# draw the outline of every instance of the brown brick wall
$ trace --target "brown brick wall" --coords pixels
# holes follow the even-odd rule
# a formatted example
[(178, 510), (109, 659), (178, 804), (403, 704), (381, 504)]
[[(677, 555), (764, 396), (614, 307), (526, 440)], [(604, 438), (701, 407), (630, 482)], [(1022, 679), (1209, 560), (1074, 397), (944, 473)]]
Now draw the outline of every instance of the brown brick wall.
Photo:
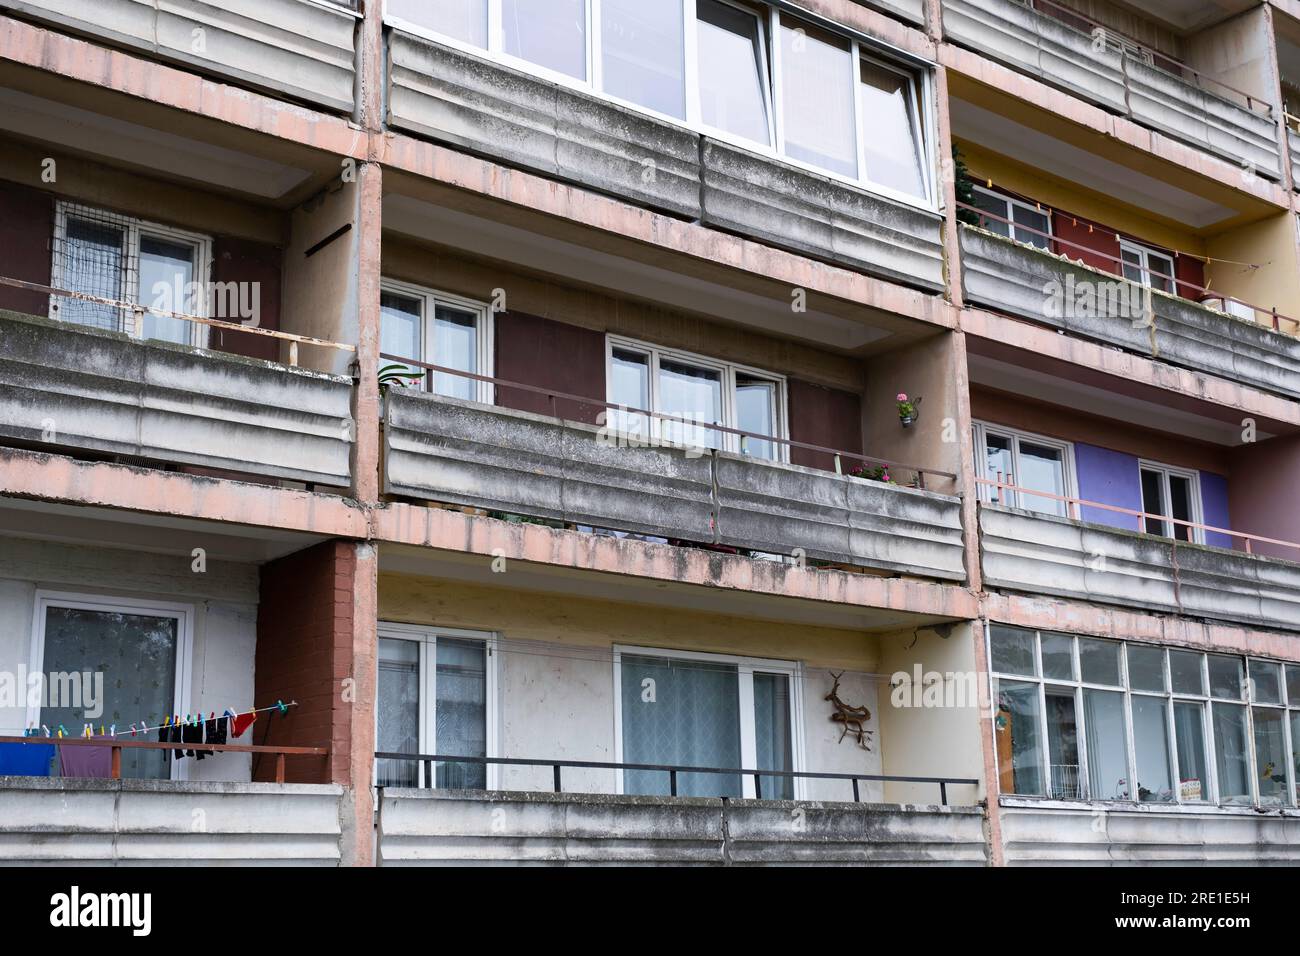
[[(343, 701), (343, 680), (352, 676), (354, 587), (356, 568), (355, 544), (343, 542), (327, 542), (266, 564), (261, 571), (255, 675), (256, 699), (260, 707), (278, 700), (296, 700), (300, 705), (282, 716), (260, 715), (254, 727), (256, 743), (330, 747), (329, 758), (289, 757), (286, 764), (286, 781), (304, 783), (349, 783), (351, 705)], [(253, 779), (274, 780), (275, 756), (263, 755)]]

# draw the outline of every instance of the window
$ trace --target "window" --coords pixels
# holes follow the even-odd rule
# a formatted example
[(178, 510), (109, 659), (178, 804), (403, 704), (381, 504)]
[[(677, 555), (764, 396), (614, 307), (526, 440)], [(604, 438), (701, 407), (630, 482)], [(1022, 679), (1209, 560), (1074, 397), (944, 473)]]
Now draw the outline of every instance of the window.
[[(376, 749), (380, 752), (484, 757), (495, 756), (495, 707), (494, 638), (474, 632), (381, 624), (376, 687)], [(480, 763), (436, 762), (433, 782), (426, 781), (424, 762), (389, 759), (376, 760), (375, 777), (377, 786), (413, 787), (434, 786), (445, 789), (485, 789), (496, 776), (492, 768)]]
[[(798, 771), (800, 760), (797, 746), (799, 669), (795, 663), (637, 648), (615, 648), (615, 683), (618, 690), (618, 762), (782, 771)], [(753, 776), (734, 774), (679, 773), (676, 792), (681, 796), (753, 797), (757, 794)], [(621, 793), (663, 795), (670, 794), (670, 775), (662, 771), (623, 771), (621, 775)], [(762, 797), (769, 799), (795, 799), (798, 790), (792, 777), (762, 777)]]
[[(187, 713), (190, 699), (188, 682), (192, 609), (187, 606), (44, 592), (38, 592), (34, 622), (31, 659), (32, 673), (86, 675), (70, 684), (52, 680), (46, 684), (52, 699), (28, 708), (27, 725), (65, 726), (76, 737), (86, 724), (123, 727), (144, 722), (153, 727), (161, 724), (171, 715)], [(158, 779), (184, 776), (185, 761), (172, 763), (164, 750), (123, 750), (122, 775), (127, 778)], [(94, 682), (93, 692), (86, 682)]]
[[(785, 445), (759, 437), (739, 436), (707, 427), (715, 424), (756, 435), (786, 438), (785, 381), (781, 376), (610, 336), (608, 342), (607, 401), (622, 408), (608, 412), (608, 425), (637, 439), (678, 447), (720, 449), (780, 462), (786, 458)], [(648, 419), (643, 410), (686, 420)]]
[(981, 220), (981, 227), (993, 233), (1044, 249), (1050, 248), (1051, 218), (1047, 211), (1006, 195), (976, 185), (974, 189), (974, 205), (992, 216)]
[(1129, 280), (1144, 286), (1166, 292), (1174, 292), (1174, 262), (1170, 256), (1152, 249), (1121, 238), (1120, 243), (1123, 275)]
[(1073, 459), (1071, 446), (1067, 443), (982, 423), (975, 423), (976, 472), (980, 478), (1024, 489), (1004, 488), (981, 485), (981, 499), (987, 502), (1065, 517), (1069, 514), (1066, 502), (1058, 499), (1073, 496)]
[[(209, 238), (75, 204), (59, 202), (57, 207), (52, 262), (52, 284), (56, 288), (139, 305), (163, 312), (206, 317), (207, 282), (211, 265)], [(112, 331), (127, 332), (131, 336), (203, 347), (207, 342), (206, 326), (179, 318), (134, 310), (51, 295), (50, 318)]]
[(1156, 804), (1296, 806), (1297, 732), (1300, 727), (1300, 666), (1133, 643), (1099, 640), (991, 624), (989, 651), (997, 704), (994, 730), (1002, 793), (1064, 799), (1122, 800)]
[(432, 36), (571, 87), (598, 93), (710, 135), (838, 177), (865, 183), (884, 194), (916, 204), (933, 205), (933, 147), (928, 125), (933, 109), (924, 65), (887, 55), (868, 42), (828, 30), (753, 0), (386, 0), (386, 18), (399, 28)]
[(1150, 462), (1140, 462), (1140, 474), (1144, 514), (1150, 515), (1143, 522), (1143, 530), (1148, 533), (1190, 542), (1204, 542), (1204, 530), (1175, 522), (1201, 523), (1201, 515), (1199, 474), (1195, 471), (1179, 469)]
[[(490, 310), (485, 304), (385, 279), (381, 293), (381, 353), (488, 377), (492, 375), (492, 327)], [(416, 387), (441, 395), (489, 404), (493, 402), (494, 390), (492, 384), (449, 372), (433, 371), (410, 366), (410, 371), (423, 374), (421, 378), (406, 380)], [(391, 359), (381, 359), (381, 365), (402, 364)]]

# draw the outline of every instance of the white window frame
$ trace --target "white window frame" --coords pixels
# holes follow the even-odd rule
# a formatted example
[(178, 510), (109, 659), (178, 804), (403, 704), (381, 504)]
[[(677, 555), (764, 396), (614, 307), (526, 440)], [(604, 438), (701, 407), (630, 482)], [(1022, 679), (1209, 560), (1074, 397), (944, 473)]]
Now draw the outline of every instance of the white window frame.
[[(48, 608), (55, 607), (111, 613), (119, 613), (175, 619), (177, 640), (172, 713), (184, 714), (192, 711), (191, 699), (195, 606), (188, 604), (53, 590), (36, 590), (29, 656), (30, 672), (44, 673), (45, 635)], [(170, 760), (168, 764), (172, 780), (187, 780), (190, 761)], [(39, 725), (41, 706), (28, 704), (26, 711), (26, 726)], [(83, 728), (79, 725), (67, 728), (75, 736), (79, 736)], [(147, 715), (140, 714), (133, 717), (146, 719)], [(150, 738), (157, 728), (150, 728)]]
[[(1001, 625), (1034, 636), (1035, 675), (1014, 674), (994, 669), (992, 656), (993, 624), (986, 624), (986, 650), (992, 694), (1001, 680), (1038, 685), (1040, 760), (1047, 769), (1046, 787), (1050, 789), (1050, 756), (1046, 701), (1047, 685), (1074, 689), (1081, 779), (1088, 780), (1087, 753), (1088, 729), (1082, 694), (1087, 689), (1123, 693), (1124, 705), (1127, 780), (1130, 788), (1129, 800), (1090, 796), (1086, 800), (1070, 802), (1137, 804), (1156, 809), (1180, 808), (1195, 812), (1218, 807), (1248, 811), (1255, 808), (1278, 809), (1278, 804), (1261, 805), (1255, 743), (1254, 708), (1283, 712), (1283, 743), (1287, 760), (1293, 762), (1294, 741), (1289, 714), (1300, 711), (1300, 701), (1291, 701), (1286, 681), (1287, 667), (1298, 667), (1291, 662), (1229, 654), (1220, 651), (1123, 641)], [(1167, 743), (1174, 789), (1172, 802), (1140, 801), (1137, 794), (1137, 759), (1132, 700), (1136, 696), (1165, 700)], [(1224, 803), (1218, 777), (1218, 740), (1214, 732), (1212, 708), (1215, 703), (1244, 707), (1250, 804)], [(1174, 713), (1178, 703), (1190, 703), (1199, 706), (1207, 778), (1205, 792), (1201, 801), (1183, 800)], [(1079, 640), (1092, 640), (1120, 646), (1120, 685), (1088, 683), (1082, 680)], [(1129, 670), (1129, 646), (1160, 650), (1165, 684), (1164, 692), (1133, 689)], [(1042, 664), (1042, 637), (1051, 633), (1071, 638), (1074, 679), (1045, 677)], [(1209, 656), (1228, 657), (1240, 663), (1246, 679), (1237, 698), (1215, 696), (1209, 675)], [(1202, 681), (1202, 694), (1173, 690), (1168, 654), (1173, 650), (1198, 654)], [(1280, 665), (1279, 703), (1265, 703), (1257, 701), (1248, 666), (1255, 661), (1273, 666)], [(1280, 808), (1295, 809), (1298, 805), (1293, 766), (1287, 763), (1287, 795)], [(1000, 793), (1002, 797), (1053, 800), (1047, 795)]]
[[(420, 356), (407, 356), (433, 365), (432, 343), (434, 336), (436, 305), (441, 304), (475, 314), (478, 329), (476, 362), (478, 366), (477, 374), (494, 378), (494, 350), (495, 334), (494, 311), (488, 303), (441, 291), (421, 285), (387, 278), (382, 278), (380, 291), (421, 301)], [(488, 405), (495, 404), (495, 386), (489, 382), (471, 380), (474, 385), (474, 401)], [(429, 391), (429, 372), (416, 383), (420, 391)], [(396, 364), (387, 359), (381, 359), (381, 364)]]
[[(457, 628), (405, 624), (380, 621), (377, 628), (378, 638), (409, 641), (419, 645), (420, 655), (419, 752), (432, 755), (436, 740), (437, 676), (436, 644), (439, 637), (457, 640), (481, 642), (485, 648), (485, 723), (486, 757), (499, 757), (498, 681), (499, 657), (499, 642), (497, 633)], [(499, 789), (500, 765), (488, 763), (486, 767), (486, 785), (489, 790)], [(422, 788), (426, 786), (424, 761), (418, 761), (417, 784)], [(378, 645), (376, 645), (375, 674), (377, 680), (379, 664)], [(377, 762), (372, 771), (372, 785), (377, 785)], [(378, 699), (376, 691), (375, 724), (378, 733)]]
[[(754, 711), (753, 678), (755, 672), (775, 674), (788, 677), (790, 689), (790, 720), (792, 772), (803, 772), (805, 768), (803, 714), (803, 666), (801, 662), (627, 645), (614, 645), (613, 652), (614, 709), (614, 759), (617, 764), (624, 762), (622, 714), (622, 654), (717, 663), (736, 666), (738, 674), (738, 699), (741, 739), (741, 769), (755, 769), (757, 745)], [(742, 776), (743, 798), (756, 798), (753, 774), (746, 774)], [(805, 778), (795, 777), (793, 791), (795, 800), (805, 799)], [(616, 793), (625, 794), (623, 769), (616, 770)]]
[[(1149, 514), (1158, 514), (1148, 509), (1142, 489), (1142, 471), (1152, 471), (1160, 473), (1163, 499), (1168, 510), (1172, 512), (1170, 477), (1176, 477), (1187, 479), (1190, 487), (1191, 522), (1195, 525), (1189, 529), (1191, 543), (1205, 544), (1205, 530), (1199, 526), (1203, 523), (1200, 474), (1199, 470), (1176, 467), (1146, 459), (1140, 459), (1138, 465), (1139, 492), (1142, 496), (1142, 510)], [(1160, 537), (1173, 538), (1174, 526), (1171, 521), (1172, 514), (1166, 514), (1164, 524), (1169, 533), (1162, 533)], [(1141, 531), (1147, 534), (1146, 521), (1142, 520)]]
[[(1020, 461), (1020, 442), (1025, 441), (1060, 450), (1062, 455), (1064, 498), (1077, 499), (1077, 481), (1073, 443), (1018, 429), (1003, 426), (976, 419), (973, 424), (976, 459), (975, 465), (978, 477), (996, 481), (998, 476), (988, 474), (987, 449), (987, 434), (1010, 439), (1014, 474), (1008, 484), (1019, 486), (1019, 478), (1022, 473)], [(988, 485), (980, 485), (980, 501), (1025, 510), (1035, 510), (1026, 507), (1021, 498), (1046, 502), (1053, 500), (1006, 489), (997, 489)], [(1066, 517), (1072, 517), (1072, 509), (1068, 503), (1060, 502)], [(1010, 500), (1002, 501), (1002, 493)]]
[(770, 16), (765, 16), (760, 2), (753, 7), (730, 0), (714, 0), (719, 4), (733, 8), (754, 18), (757, 28), (760, 75), (768, 135), (767, 143), (755, 143), (724, 129), (704, 123), (702, 101), (698, 78), (698, 8), (695, 0), (687, 0), (687, 8), (691, 19), (687, 35), (687, 118), (694, 118), (698, 130), (714, 138), (750, 148), (755, 146), (776, 152), (778, 142), (772, 55), (773, 48), (769, 37), (771, 22)]
[[(937, 114), (933, 64), (905, 51), (819, 20), (814, 14), (786, 12), (788, 16), (842, 37), (850, 46), (853, 62), (854, 123), (859, 175), (852, 178), (785, 155), (780, 145), (783, 141), (779, 27), (781, 8), (763, 0), (754, 0), (765, 23), (766, 60), (763, 65), (771, 146), (705, 126), (701, 121), (695, 60), (698, 53), (697, 0), (683, 0), (685, 118), (671, 116), (604, 92), (599, 86), (601, 0), (587, 0), (587, 80), (580, 80), (505, 53), (500, 0), (488, 0), (488, 49), (484, 49), (384, 11), (384, 23), (412, 35), (428, 39), (480, 59), (486, 59), (605, 100), (694, 132), (701, 132), (726, 143), (812, 173), (862, 188), (895, 201), (930, 211), (940, 210), (936, 176)], [(914, 87), (915, 128), (921, 135), (922, 177), (926, 195), (918, 197), (871, 181), (863, 170), (866, 131), (860, 119), (860, 62), (864, 57), (881, 62), (910, 76)]]
[[(1139, 269), (1141, 273), (1140, 283), (1143, 287), (1175, 295), (1178, 286), (1175, 257), (1158, 249), (1125, 238), (1119, 237), (1121, 276), (1123, 276), (1123, 266), (1131, 266), (1135, 264), (1124, 262), (1123, 255), (1125, 251), (1137, 254), (1140, 258)], [(1158, 256), (1168, 261), (1170, 266), (1168, 283), (1173, 288), (1166, 290), (1155, 287), (1152, 282), (1153, 271), (1150, 262), (1151, 256)]]
[[(195, 304), (194, 316), (198, 318), (208, 318), (208, 291), (213, 262), (211, 237), (72, 201), (58, 200), (56, 204), (55, 227), (55, 249), (67, 246), (67, 218), (79, 218), (78, 210), (85, 210), (93, 216), (92, 221), (100, 221), (121, 228), (125, 233), (124, 263), (135, 264), (123, 277), (123, 301), (147, 307), (152, 303), (140, 299), (140, 274), (139, 270), (141, 238), (147, 236), (194, 246), (194, 280), (205, 290)], [(188, 322), (189, 341), (184, 344), (200, 348), (208, 348), (210, 327), (198, 322)], [(143, 326), (137, 327), (133, 315), (126, 314), (126, 310), (119, 310), (119, 330), (136, 339), (143, 339)], [(67, 289), (61, 256), (55, 255), (50, 283), (57, 289)], [(51, 294), (49, 317), (60, 322), (59, 307), (68, 297)]]
[(985, 195), (1005, 204), (1006, 208), (1003, 217), (1007, 222), (1011, 240), (1023, 244), (1033, 244), (1024, 242), (1015, 237), (1015, 230), (1022, 227), (1013, 220), (1012, 208), (1017, 207), (1045, 218), (1047, 225), (1045, 240), (1050, 244), (1054, 239), (1053, 217), (1050, 211), (1011, 196), (983, 186), (975, 185), (973, 188), (975, 192)]
[[(613, 356), (615, 349), (638, 352), (648, 356), (648, 387), (650, 404), (647, 411), (661, 412), (659, 377), (661, 359), (666, 358), (719, 372), (722, 395), (722, 427), (737, 428), (736, 379), (738, 374), (749, 375), (770, 381), (776, 385), (776, 406), (773, 410), (773, 418), (776, 428), (774, 438), (788, 440), (789, 432), (788, 411), (788, 385), (786, 376), (736, 363), (732, 363), (689, 352), (662, 347), (609, 333), (606, 337), (605, 363), (606, 403), (614, 404), (611, 390), (613, 383)], [(742, 436), (721, 432), (721, 450), (737, 454), (741, 453)], [(789, 462), (789, 446), (782, 441), (772, 442), (775, 458), (753, 458), (757, 461)], [(662, 438), (662, 419), (652, 416), (649, 425), (649, 437), (658, 440)], [(702, 423), (699, 429), (708, 430)]]

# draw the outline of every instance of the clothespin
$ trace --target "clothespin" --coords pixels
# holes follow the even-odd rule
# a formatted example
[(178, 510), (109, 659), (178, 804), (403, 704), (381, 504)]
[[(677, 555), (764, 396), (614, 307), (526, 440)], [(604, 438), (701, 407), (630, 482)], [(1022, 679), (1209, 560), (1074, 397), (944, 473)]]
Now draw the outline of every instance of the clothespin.
[(88, 738), (93, 738), (94, 734), (93, 729), (93, 725), (89, 723), (85, 723), (83, 727), (83, 737)]
[(137, 732), (136, 730), (136, 726), (134, 723), (130, 725), (130, 732), (132, 737), (135, 737)]
[(46, 738), (53, 736), (48, 726), (42, 724), (42, 729)]
[(57, 734), (57, 739), (62, 739), (64, 736), (64, 729), (62, 725), (60, 725)]
[(1093, 224), (1089, 223), (1088, 227), (1088, 231), (1091, 235), (1094, 231)]
[(105, 736), (105, 729), (103, 724), (101, 722), (100, 732), (100, 736)]
[(116, 737), (115, 728), (115, 724), (109, 726), (109, 735), (114, 738)]
[(277, 707), (279, 708), (279, 712), (283, 715), (283, 714), (287, 713), (288, 707), (284, 704), (282, 700), (277, 700)]

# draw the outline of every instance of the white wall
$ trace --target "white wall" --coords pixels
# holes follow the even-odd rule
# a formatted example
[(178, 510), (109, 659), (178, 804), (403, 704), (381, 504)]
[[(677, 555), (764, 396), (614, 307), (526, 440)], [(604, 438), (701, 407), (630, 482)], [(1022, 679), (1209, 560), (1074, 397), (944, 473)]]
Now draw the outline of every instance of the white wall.
[[(73, 545), (32, 539), (0, 537), (0, 671), (16, 674), (29, 666), (36, 592), (42, 590), (190, 605), (193, 609), (193, 641), (189, 672), (190, 697), (184, 709), (207, 712), (252, 706), (258, 577), (257, 566), (209, 561), (203, 574), (191, 571), (191, 557)], [(249, 780), (249, 758), (245, 755), (227, 755), (198, 761), (182, 760), (191, 780)], [(0, 708), (0, 735), (22, 734), (26, 714), (25, 706)]]

